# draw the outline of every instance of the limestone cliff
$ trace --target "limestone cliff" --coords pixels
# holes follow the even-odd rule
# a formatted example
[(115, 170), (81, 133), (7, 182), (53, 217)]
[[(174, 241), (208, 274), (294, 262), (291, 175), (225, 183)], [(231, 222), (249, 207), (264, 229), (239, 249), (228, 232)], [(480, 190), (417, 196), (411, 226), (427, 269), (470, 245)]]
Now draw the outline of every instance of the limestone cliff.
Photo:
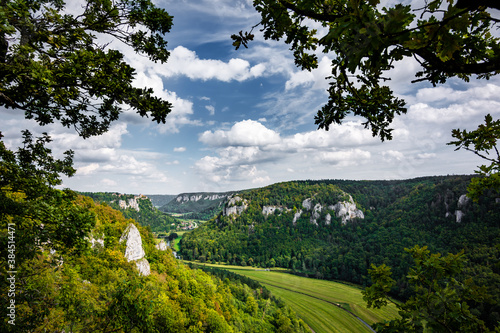
[(464, 209), (465, 210), (470, 201), (466, 194), (464, 194), (460, 196), (457, 204), (457, 208), (458, 208), (455, 212), (456, 222), (459, 223), (460, 223), (465, 215)]
[(234, 215), (238, 216), (244, 211), (248, 208), (248, 204), (247, 200), (245, 200), (238, 196), (233, 196), (235, 197), (231, 197), (226, 205), (223, 210), (223, 215), (227, 216)]
[(166, 251), (167, 249), (167, 244), (163, 239), (155, 246), (158, 250), (162, 251)]
[(349, 200), (347, 201), (339, 202), (333, 206), (329, 206), (329, 208), (335, 211), (337, 217), (341, 217), (343, 224), (352, 219), (357, 218), (364, 219), (364, 213), (356, 207), (353, 198), (349, 194)]
[[(343, 224), (350, 220), (357, 218), (364, 219), (364, 213), (359, 209), (357, 207), (353, 199), (349, 194), (349, 200), (340, 202), (340, 201), (335, 204), (327, 206), (328, 210), (334, 211), (336, 216), (341, 218)], [(313, 198), (306, 198), (302, 203), (302, 207), (306, 210), (311, 212), (311, 218), (310, 220), (312, 224), (318, 225), (317, 220), (321, 217), (321, 213), (324, 208), (319, 202), (313, 206)], [(297, 220), (302, 215), (302, 209), (294, 215), (293, 223), (295, 224)], [(328, 225), (331, 223), (331, 216), (328, 212), (325, 217), (325, 224)]]
[(140, 274), (146, 276), (150, 274), (150, 268), (149, 263), (145, 257), (145, 253), (142, 244), (142, 239), (139, 231), (134, 224), (130, 223), (125, 230), (120, 238), (120, 242), (126, 241), (126, 248), (124, 256), (129, 261), (135, 261), (138, 270)]

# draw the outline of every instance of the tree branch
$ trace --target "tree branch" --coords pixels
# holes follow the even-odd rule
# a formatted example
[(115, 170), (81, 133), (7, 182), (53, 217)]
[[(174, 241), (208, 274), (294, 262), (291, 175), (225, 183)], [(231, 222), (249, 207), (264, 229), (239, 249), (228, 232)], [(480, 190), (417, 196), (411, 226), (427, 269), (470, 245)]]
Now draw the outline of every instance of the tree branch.
[(287, 0), (277, 0), (281, 5), (297, 14), (313, 19), (320, 21), (323, 21), (332, 22), (337, 19), (342, 17), (345, 15), (337, 15), (326, 13), (317, 13), (313, 11), (309, 11), (304, 9), (299, 8), (295, 5)]

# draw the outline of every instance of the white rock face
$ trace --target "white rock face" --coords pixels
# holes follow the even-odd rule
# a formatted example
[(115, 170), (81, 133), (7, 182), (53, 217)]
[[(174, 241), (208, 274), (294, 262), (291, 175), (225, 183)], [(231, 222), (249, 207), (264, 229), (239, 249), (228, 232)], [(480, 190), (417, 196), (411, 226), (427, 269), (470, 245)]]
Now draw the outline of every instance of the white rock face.
[(314, 206), (313, 211), (311, 215), (310, 222), (315, 225), (318, 226), (317, 220), (321, 215), (322, 208), (323, 208), (321, 204), (320, 205), (319, 203)]
[(138, 270), (141, 275), (146, 276), (150, 275), (150, 267), (149, 263), (147, 259), (144, 258), (137, 261), (136, 262), (136, 266)]
[(465, 206), (470, 200), (470, 198), (468, 198), (466, 194), (462, 194), (464, 195), (461, 195), (458, 201), (458, 207), (461, 208)]
[[(357, 218), (364, 219), (364, 215), (362, 211), (357, 208), (352, 197), (353, 196), (349, 196), (349, 201), (339, 202), (334, 205), (329, 205), (327, 209), (335, 211), (337, 217), (342, 217), (342, 223), (344, 224), (348, 221)], [(320, 218), (322, 209), (323, 209), (322, 205), (318, 203), (313, 207), (311, 198), (303, 200), (302, 205), (304, 209), (312, 211), (311, 216), (311, 223), (318, 225), (317, 220)], [(329, 225), (331, 222), (331, 215), (327, 214), (325, 218), (325, 224)], [(296, 220), (294, 217), (294, 224), (300, 216), (300, 214)]]
[(208, 196), (204, 197), (204, 200), (213, 200), (211, 201), (221, 199), (227, 197), (227, 195), (211, 194), (213, 195), (206, 195)]
[[(247, 201), (238, 196), (236, 196), (231, 198), (224, 209), (223, 214), (226, 216), (235, 215), (239, 215), (248, 208), (248, 206)], [(241, 204), (239, 203), (242, 202)]]
[(91, 245), (91, 248), (101, 247), (104, 248), (104, 235), (103, 235), (99, 238), (95, 239), (93, 235), (91, 235), (90, 238), (86, 236), (85, 239), (89, 241)]
[(302, 202), (303, 209), (304, 208), (307, 210), (311, 210), (312, 208), (312, 199), (310, 198), (308, 198), (306, 199)]
[(91, 239), (90, 237), (91, 247), (94, 248), (98, 246), (97, 244), (99, 244), (103, 249), (104, 247), (104, 238), (95, 239), (92, 237)]
[(150, 271), (149, 262), (144, 258), (145, 254), (144, 250), (142, 246), (142, 239), (139, 231), (135, 225), (131, 223), (126, 229), (123, 233), (119, 242), (126, 241), (126, 248), (124, 256), (129, 261), (136, 261), (136, 265), (139, 271), (143, 275), (149, 275)]
[[(460, 196), (457, 204), (457, 209), (454, 214), (455, 215), (455, 219), (457, 223), (460, 223), (465, 215), (465, 213), (462, 209), (466, 207), (466, 205), (470, 202), (470, 198), (468, 198), (466, 194), (464, 194)], [(446, 217), (450, 216), (451, 214), (447, 212), (446, 215)]]
[(167, 249), (167, 242), (166, 244), (164, 240), (162, 240), (155, 246), (158, 250), (162, 251), (166, 251)]
[(202, 195), (193, 195), (190, 197), (190, 201), (195, 201), (195, 202), (199, 201), (202, 197)]
[(331, 215), (328, 213), (325, 218), (325, 225), (330, 225), (331, 221)]
[(275, 213), (276, 210), (283, 211), (283, 208), (275, 206), (263, 206), (262, 214), (266, 216), (270, 215)]
[(295, 225), (297, 221), (301, 216), (303, 211), (301, 210), (300, 210), (294, 214), (293, 222), (292, 220), (293, 225)]
[(358, 209), (357, 208), (353, 200), (352, 196), (349, 196), (349, 201), (339, 202), (333, 206), (329, 206), (329, 208), (335, 211), (337, 217), (341, 217), (342, 219), (342, 223), (344, 224), (349, 220), (356, 218), (364, 219), (364, 215), (362, 211)]

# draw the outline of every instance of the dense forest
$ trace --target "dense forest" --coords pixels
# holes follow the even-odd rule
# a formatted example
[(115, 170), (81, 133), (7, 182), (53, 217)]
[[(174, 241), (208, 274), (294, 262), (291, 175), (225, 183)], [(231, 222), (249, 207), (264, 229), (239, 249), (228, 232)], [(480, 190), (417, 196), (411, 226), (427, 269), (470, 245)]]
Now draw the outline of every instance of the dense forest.
[[(107, 204), (113, 208), (121, 211), (125, 217), (133, 219), (143, 226), (149, 226), (152, 231), (168, 233), (170, 231), (175, 231), (180, 222), (174, 217), (160, 211), (154, 207), (152, 202), (149, 198), (144, 196), (136, 199), (136, 195), (101, 192), (81, 192), (80, 194), (90, 197), (97, 203), (103, 203)], [(130, 206), (129, 200), (133, 200), (135, 207)], [(120, 201), (123, 201), (123, 206), (120, 206)]]
[[(54, 252), (50, 242), (41, 245), (36, 256), (18, 256), (15, 297), (15, 325), (7, 324), (8, 317), (5, 312), (9, 299), (7, 295), (9, 281), (2, 279), (1, 284), (3, 319), (0, 323), (0, 331), (5, 332), (94, 332), (255, 332), (270, 331), (303, 332), (307, 331), (305, 324), (281, 302), (277, 301), (268, 291), (257, 285), (250, 286), (244, 282), (227, 275), (224, 280), (195, 269), (191, 269), (176, 261), (170, 250), (162, 251), (156, 249), (153, 235), (148, 230), (106, 204), (96, 204), (89, 197), (75, 196), (70, 207), (82, 214), (85, 219), (92, 222), (85, 229), (88, 233), (86, 239), (70, 247), (61, 246)], [(151, 267), (151, 276), (141, 276), (133, 263), (124, 258), (125, 243), (120, 241), (123, 232), (130, 223), (135, 223), (142, 236), (142, 244)], [(5, 273), (7, 253), (2, 253), (2, 277)], [(104, 239), (104, 246), (95, 243), (91, 245), (90, 239)], [(6, 243), (7, 230), (2, 230), (2, 244)], [(18, 254), (23, 247), (18, 238)], [(22, 196), (17, 195), (14, 199), (22, 202)], [(2, 252), (6, 251), (7, 246), (2, 246)]]
[(233, 194), (233, 192), (216, 193), (206, 192), (197, 192), (195, 193), (187, 193), (179, 194), (175, 199), (171, 200), (166, 204), (160, 207), (159, 210), (168, 213), (174, 213), (183, 214), (183, 218), (189, 219), (208, 220), (222, 211), (223, 204), (227, 197)]
[[(475, 304), (476, 308), (485, 322), (495, 325), (500, 319), (500, 230), (498, 226), (500, 219), (500, 202), (494, 195), (484, 196), (476, 203), (463, 196), (472, 176), (449, 176), (445, 177), (431, 177), (400, 181), (301, 181), (282, 183), (242, 193), (230, 204), (242, 207), (241, 213), (229, 215), (222, 213), (193, 232), (184, 235), (182, 242), (182, 255), (185, 259), (267, 267), (285, 267), (296, 273), (318, 278), (343, 280), (365, 285), (371, 284), (368, 269), (372, 266), (385, 264), (392, 267), (393, 277), (396, 281), (391, 294), (401, 299), (406, 299), (413, 293), (405, 278), (413, 258), (403, 250), (417, 245), (426, 246), (434, 253), (456, 253), (464, 249), (468, 261), (463, 276), (473, 276), (475, 282), (488, 288), (493, 300), (489, 303)], [(357, 208), (363, 212), (363, 217), (345, 221), (332, 209), (335, 203), (347, 200), (351, 195)], [(303, 208), (307, 198), (311, 207), (322, 206), (322, 211)], [(264, 207), (276, 207), (273, 213), (263, 213)], [(300, 209), (302, 213), (294, 223), (294, 218)]]

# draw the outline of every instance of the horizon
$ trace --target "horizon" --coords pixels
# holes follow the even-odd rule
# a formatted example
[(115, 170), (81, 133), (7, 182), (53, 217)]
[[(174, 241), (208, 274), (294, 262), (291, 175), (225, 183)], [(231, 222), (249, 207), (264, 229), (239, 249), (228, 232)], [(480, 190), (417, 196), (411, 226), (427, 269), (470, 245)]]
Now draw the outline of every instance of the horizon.
[(400, 179), (361, 179), (357, 180), (353, 179), (298, 179), (274, 183), (263, 186), (257, 187), (248, 188), (244, 188), (236, 190), (220, 191), (190, 191), (175, 193), (149, 193), (143, 192), (139, 193), (131, 192), (107, 191), (79, 191), (75, 190), (76, 192), (99, 193), (117, 193), (123, 195), (142, 195), (146, 196), (155, 195), (176, 196), (201, 193), (214, 194), (234, 193), (244, 191), (250, 191), (264, 188), (270, 186), (282, 183), (295, 182), (305, 182), (309, 181), (313, 182), (334, 181), (370, 182), (402, 182), (406, 181), (422, 179), (427, 178), (450, 177), (471, 177), (478, 176), (475, 174), (448, 174), (446, 175), (439, 175), (421, 176), (412, 178)]

